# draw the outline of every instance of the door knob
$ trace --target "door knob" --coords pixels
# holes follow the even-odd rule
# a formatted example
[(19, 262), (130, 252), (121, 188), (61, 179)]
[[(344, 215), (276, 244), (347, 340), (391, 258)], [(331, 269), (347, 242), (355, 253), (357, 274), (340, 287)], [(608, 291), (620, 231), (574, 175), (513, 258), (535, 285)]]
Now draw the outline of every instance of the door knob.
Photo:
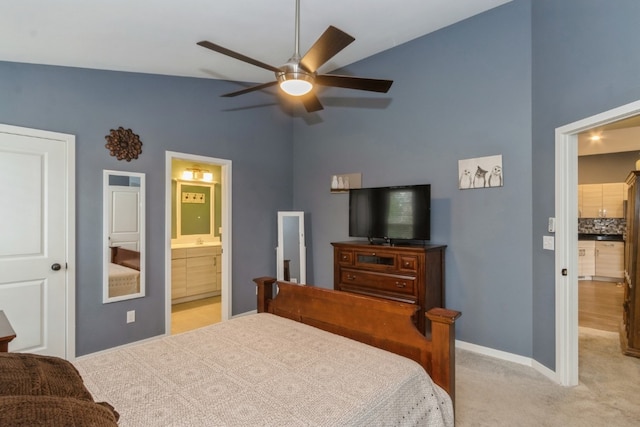
[(59, 263), (55, 263), (51, 265), (51, 269), (55, 271), (59, 271), (61, 269), (61, 265)]

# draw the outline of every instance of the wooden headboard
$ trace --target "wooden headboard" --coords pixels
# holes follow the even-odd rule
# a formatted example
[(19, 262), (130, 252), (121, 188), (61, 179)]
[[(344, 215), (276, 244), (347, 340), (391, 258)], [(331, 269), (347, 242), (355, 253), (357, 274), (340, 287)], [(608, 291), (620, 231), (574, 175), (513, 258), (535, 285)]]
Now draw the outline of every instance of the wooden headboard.
[(140, 252), (131, 250), (120, 247), (110, 247), (111, 251), (111, 261), (112, 263), (121, 265), (140, 271)]
[[(427, 316), (432, 322), (432, 331), (430, 340), (419, 332), (412, 320), (417, 310), (415, 305), (306, 285), (300, 285), (287, 282), (277, 282), (271, 276), (253, 279), (258, 286), (258, 312), (267, 312), (284, 317), (396, 353), (414, 360), (424, 367), (435, 383), (447, 391), (453, 400), (455, 395), (455, 338), (454, 321), (460, 316), (460, 312), (439, 308), (435, 308), (427, 312)], [(275, 284), (278, 288), (278, 294), (274, 297)]]

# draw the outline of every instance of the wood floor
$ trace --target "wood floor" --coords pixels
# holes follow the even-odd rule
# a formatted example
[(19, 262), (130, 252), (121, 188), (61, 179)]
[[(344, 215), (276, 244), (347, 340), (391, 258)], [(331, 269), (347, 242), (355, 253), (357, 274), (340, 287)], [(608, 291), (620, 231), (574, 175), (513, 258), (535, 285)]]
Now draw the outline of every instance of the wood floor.
[(173, 305), (172, 307), (171, 324), (171, 333), (172, 335), (220, 322), (221, 320), (221, 297), (219, 296)]
[(579, 326), (614, 332), (619, 332), (619, 325), (622, 319), (623, 288), (621, 284), (611, 282), (580, 280), (578, 283), (578, 290), (579, 300), (578, 304), (579, 318)]

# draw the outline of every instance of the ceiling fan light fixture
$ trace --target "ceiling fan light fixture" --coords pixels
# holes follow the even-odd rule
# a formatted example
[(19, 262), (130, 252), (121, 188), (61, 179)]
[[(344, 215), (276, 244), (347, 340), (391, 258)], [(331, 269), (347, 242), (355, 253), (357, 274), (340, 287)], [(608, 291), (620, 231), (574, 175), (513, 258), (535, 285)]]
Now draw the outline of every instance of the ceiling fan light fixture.
[(293, 96), (301, 96), (310, 92), (313, 88), (313, 79), (309, 74), (298, 72), (290, 72), (286, 73), (279, 73), (278, 78), (280, 88), (286, 93)]

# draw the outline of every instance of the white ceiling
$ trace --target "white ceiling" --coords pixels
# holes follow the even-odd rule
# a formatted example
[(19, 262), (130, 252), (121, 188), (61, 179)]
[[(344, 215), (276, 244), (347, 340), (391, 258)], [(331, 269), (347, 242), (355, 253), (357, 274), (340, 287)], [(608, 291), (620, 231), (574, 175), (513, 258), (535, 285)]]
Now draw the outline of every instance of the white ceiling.
[[(635, 152), (630, 155), (636, 156), (640, 150), (640, 116), (632, 116), (632, 117), (600, 126), (578, 134), (578, 156), (604, 154), (622, 152)], [(598, 136), (597, 140), (592, 139), (593, 136)]]
[[(196, 41), (207, 40), (266, 63), (277, 67), (285, 63), (294, 52), (295, 28), (295, 0), (3, 0), (0, 15), (0, 60), (5, 61), (148, 73), (255, 82), (264, 82), (274, 80), (271, 72), (197, 46)], [(330, 24), (354, 36), (356, 40), (318, 71), (325, 73), (388, 49), (510, 1), (506, 0), (300, 0), (300, 54), (304, 53)], [(389, 76), (364, 76), (378, 78)]]

